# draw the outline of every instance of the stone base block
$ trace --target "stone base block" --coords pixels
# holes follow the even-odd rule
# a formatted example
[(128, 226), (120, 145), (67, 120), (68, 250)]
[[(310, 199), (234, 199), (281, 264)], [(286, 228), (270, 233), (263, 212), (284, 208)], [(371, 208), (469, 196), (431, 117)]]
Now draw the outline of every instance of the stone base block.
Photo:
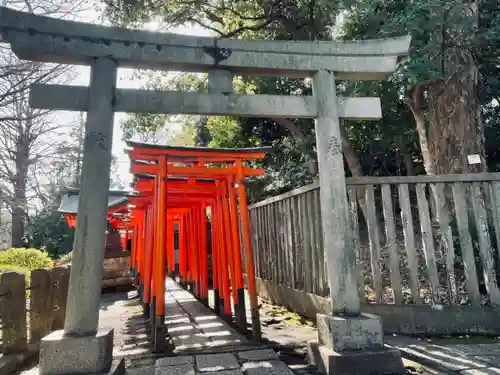
[(113, 340), (114, 330), (99, 331), (96, 335), (88, 336), (72, 337), (64, 336), (62, 330), (53, 332), (42, 339), (40, 344), (39, 365), (39, 375), (46, 375), (84, 374), (91, 373), (106, 373), (110, 371), (112, 361), (113, 347)]
[(362, 350), (364, 349), (375, 350), (384, 348), (382, 322), (379, 316), (371, 314), (364, 314), (354, 317), (342, 317), (322, 314), (318, 314), (317, 318), (318, 336), (319, 344), (337, 352), (342, 352), (346, 350)]
[(319, 345), (318, 341), (310, 341), (308, 344), (308, 355), (310, 363), (315, 366), (320, 371), (328, 375), (362, 375), (385, 374), (405, 374), (404, 367), (399, 350), (395, 349), (364, 350), (360, 351), (351, 351), (340, 353), (334, 351), (324, 346)]

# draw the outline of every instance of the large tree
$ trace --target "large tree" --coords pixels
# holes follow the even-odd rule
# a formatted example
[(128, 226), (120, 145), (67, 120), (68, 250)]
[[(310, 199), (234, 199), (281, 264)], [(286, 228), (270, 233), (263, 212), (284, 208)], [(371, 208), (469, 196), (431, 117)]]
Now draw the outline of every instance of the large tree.
[[(343, 37), (347, 39), (361, 39), (399, 35), (412, 32), (412, 45), (409, 57), (393, 77), (392, 84), (399, 88), (400, 95), (396, 102), (405, 101), (413, 116), (419, 138), (425, 169), (428, 174), (459, 173), (483, 171), (487, 168), (482, 112), (492, 100), (498, 98), (498, 65), (498, 53), (495, 47), (499, 44), (498, 2), (489, 0), (481, 2), (458, 0), (428, 0), (408, 1), (380, 0), (376, 1), (360, 1), (349, 9), (342, 27)], [(467, 155), (480, 154), (481, 160), (480, 165), (469, 165)]]
[[(25, 225), (28, 212), (39, 196), (40, 189), (39, 182), (52, 174), (57, 158), (60, 154), (59, 147), (63, 141), (64, 131), (57, 122), (56, 118), (50, 111), (34, 110), (29, 106), (28, 94), (30, 85), (34, 83), (59, 83), (70, 79), (69, 68), (63, 65), (45, 64), (19, 60), (6, 45), (0, 45), (0, 206), (7, 209), (12, 214), (11, 227), (12, 246), (24, 246)], [(22, 1), (6, 0), (2, 5), (11, 7), (33, 13), (55, 17), (71, 18), (84, 9), (83, 2), (72, 2), (57, 0), (28, 0)]]
[[(29, 185), (43, 174), (50, 165), (51, 159), (58, 153), (57, 145), (60, 141), (61, 131), (48, 111), (34, 110), (30, 107), (28, 97), (30, 84), (35, 82), (40, 83), (52, 81), (63, 74), (66, 68), (58, 66), (50, 66), (32, 63), (24, 65), (20, 63), (14, 63), (9, 71), (0, 81), (0, 87), (7, 93), (0, 109), (0, 172), (0, 179), (4, 182), (1, 196), (3, 200), (11, 210), (12, 216), (12, 246), (23, 246), (24, 226), (27, 213), (28, 198), (33, 197), (33, 191)], [(9, 58), (16, 62), (11, 54)]]

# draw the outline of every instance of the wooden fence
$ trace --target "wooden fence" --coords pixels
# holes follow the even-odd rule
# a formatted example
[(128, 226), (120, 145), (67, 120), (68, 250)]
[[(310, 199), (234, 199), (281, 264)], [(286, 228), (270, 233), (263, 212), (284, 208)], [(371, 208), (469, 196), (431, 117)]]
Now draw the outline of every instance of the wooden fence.
[(1, 343), (0, 347), (3, 354), (22, 354), (36, 352), (40, 339), (52, 331), (63, 328), (65, 316), (67, 295), (69, 282), (69, 267), (63, 266), (50, 269), (39, 269), (31, 271), (29, 287), (26, 283), (26, 275), (21, 272), (5, 272), (0, 277), (0, 295)]
[[(399, 305), (428, 305), (440, 310), (443, 306), (457, 306), (494, 307), (500, 305), (500, 291), (498, 287), (500, 265), (500, 172), (482, 174), (398, 177), (377, 177), (347, 178), (347, 184), (352, 244), (356, 250), (359, 270), (359, 291), (363, 301), (370, 304)], [(323, 251), (319, 188), (316, 183), (288, 193), (262, 201), (250, 207), (257, 277), (271, 284), (324, 297), (329, 296), (325, 257)]]

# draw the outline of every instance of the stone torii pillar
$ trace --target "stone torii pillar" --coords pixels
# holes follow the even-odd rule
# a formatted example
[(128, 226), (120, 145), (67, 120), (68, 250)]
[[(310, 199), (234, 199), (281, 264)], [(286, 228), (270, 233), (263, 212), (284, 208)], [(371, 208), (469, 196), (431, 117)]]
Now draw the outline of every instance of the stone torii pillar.
[(40, 345), (40, 374), (102, 373), (108, 370), (112, 362), (113, 342), (113, 330), (98, 331), (99, 311), (103, 270), (105, 234), (107, 215), (113, 131), (114, 109), (113, 105), (117, 72), (117, 63), (110, 58), (96, 58), (91, 64), (91, 74), (88, 98), (89, 102), (86, 119), (81, 188), (79, 199), (75, 237), (72, 255), (70, 279), (64, 330), (54, 332), (43, 338)]
[(317, 314), (318, 341), (308, 342), (308, 352), (310, 361), (326, 374), (371, 374), (375, 371), (379, 373), (403, 373), (404, 369), (399, 350), (384, 348), (382, 321), (377, 315), (361, 313), (357, 279), (356, 252), (352, 245), (347, 196), (338, 107), (332, 103), (337, 103), (335, 76), (333, 72), (322, 70), (315, 73), (313, 77), (313, 95), (316, 100), (318, 113), (315, 122), (316, 137), (319, 171), (321, 210), (324, 246), (329, 284), (333, 309), (332, 314)]

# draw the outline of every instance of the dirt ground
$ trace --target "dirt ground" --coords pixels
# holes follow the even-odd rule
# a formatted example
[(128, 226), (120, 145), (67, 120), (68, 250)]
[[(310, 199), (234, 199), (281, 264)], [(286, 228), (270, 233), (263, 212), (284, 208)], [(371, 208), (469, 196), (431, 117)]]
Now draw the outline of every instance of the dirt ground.
[(261, 312), (260, 310), (263, 339), (271, 344), (277, 345), (281, 351), (301, 356), (306, 356), (307, 344), (308, 341), (317, 339), (317, 332), (315, 324), (311, 321), (304, 318), (281, 307), (271, 305), (261, 299)]

